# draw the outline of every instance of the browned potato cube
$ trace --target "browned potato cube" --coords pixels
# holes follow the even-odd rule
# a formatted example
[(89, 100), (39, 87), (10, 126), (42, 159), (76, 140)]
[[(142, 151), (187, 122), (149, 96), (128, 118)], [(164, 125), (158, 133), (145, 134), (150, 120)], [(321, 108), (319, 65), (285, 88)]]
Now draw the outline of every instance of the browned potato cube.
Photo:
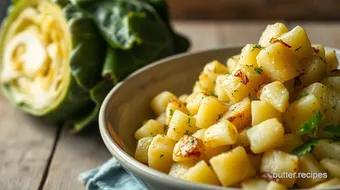
[[(261, 168), (261, 172), (264, 173), (277, 174), (280, 180), (280, 183), (285, 185), (288, 187), (292, 187), (296, 180), (297, 173), (298, 169), (298, 157), (281, 151), (273, 150), (274, 151), (269, 151), (264, 154), (262, 159)], [(287, 172), (285, 173), (293, 175), (286, 178), (283, 178), (287, 176), (279, 175), (284, 173), (282, 172)]]
[(227, 120), (234, 124), (239, 131), (250, 125), (251, 119), (251, 102), (249, 98), (247, 98), (249, 97), (245, 98), (241, 101), (229, 107), (228, 111), (223, 115), (221, 117), (219, 121)]

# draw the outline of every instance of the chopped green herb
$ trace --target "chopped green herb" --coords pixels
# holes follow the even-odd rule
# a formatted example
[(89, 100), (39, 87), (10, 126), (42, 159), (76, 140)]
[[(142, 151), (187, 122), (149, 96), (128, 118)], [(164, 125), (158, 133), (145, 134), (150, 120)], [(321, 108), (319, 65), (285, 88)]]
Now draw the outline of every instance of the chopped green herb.
[(301, 129), (298, 132), (298, 134), (302, 135), (307, 134), (312, 134), (314, 129), (315, 128), (320, 124), (322, 117), (322, 115), (320, 111), (319, 111), (315, 114), (316, 115), (312, 117), (311, 120), (303, 124)]
[(254, 69), (257, 74), (262, 74), (263, 70), (262, 67), (263, 66), (259, 67), (254, 68)]
[(184, 134), (185, 135), (192, 135), (193, 133), (187, 130), (186, 130)]
[(295, 49), (295, 53), (296, 52), (303, 46), (299, 46), (299, 47)]
[(246, 64), (246, 65), (248, 68), (253, 67), (252, 63), (251, 65)]
[(321, 60), (322, 60), (324, 59), (320, 56), (317, 57)]
[(214, 92), (212, 92), (211, 91), (210, 96), (218, 97)]
[(322, 139), (311, 139), (307, 141), (303, 144), (298, 146), (292, 150), (292, 154), (298, 156), (302, 156), (307, 153), (312, 151), (314, 146), (319, 143), (319, 141)]
[(171, 109), (170, 110), (170, 116), (172, 116), (174, 111)]
[(251, 99), (251, 93), (248, 93), (248, 98)]
[(160, 157), (161, 158), (165, 155), (161, 154)]
[(190, 143), (193, 144), (195, 143), (195, 139), (193, 137), (191, 140), (190, 138)]
[(190, 125), (191, 118), (188, 118), (187, 123), (188, 124)]
[(309, 95), (309, 93), (305, 92), (301, 94), (299, 94), (296, 96), (296, 100), (299, 100), (304, 97)]
[(323, 129), (324, 131), (329, 133), (337, 137), (340, 137), (340, 126), (338, 125), (330, 125), (328, 126), (327, 126)]
[(251, 50), (252, 51), (255, 49), (261, 49), (263, 47), (261, 45), (257, 44), (253, 45), (253, 46)]

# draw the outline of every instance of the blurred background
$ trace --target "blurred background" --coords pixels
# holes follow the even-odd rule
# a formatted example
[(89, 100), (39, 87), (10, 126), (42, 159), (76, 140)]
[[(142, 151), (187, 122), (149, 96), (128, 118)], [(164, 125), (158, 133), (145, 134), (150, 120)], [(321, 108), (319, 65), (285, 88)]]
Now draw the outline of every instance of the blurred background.
[(240, 19), (245, 20), (258, 20), (256, 19), (266, 20), (336, 20), (340, 19), (340, 1), (336, 0), (259, 0), (168, 0), (172, 13), (172, 17), (175, 19), (186, 19), (195, 20), (199, 19), (210, 20), (231, 20), (229, 19), (238, 20)]

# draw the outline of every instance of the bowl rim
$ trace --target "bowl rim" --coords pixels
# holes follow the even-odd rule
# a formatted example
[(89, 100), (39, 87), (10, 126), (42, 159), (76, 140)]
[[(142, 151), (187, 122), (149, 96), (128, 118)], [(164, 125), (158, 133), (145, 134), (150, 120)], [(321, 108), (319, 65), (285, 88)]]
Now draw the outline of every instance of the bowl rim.
[[(188, 188), (194, 188), (200, 190), (204, 190), (208, 189), (213, 190), (240, 190), (240, 188), (219, 186), (205, 184), (187, 181), (177, 178), (173, 177), (149, 167), (141, 163), (125, 152), (119, 145), (112, 137), (109, 132), (107, 127), (109, 127), (106, 123), (106, 114), (111, 97), (115, 94), (124, 83), (126, 81), (144, 72), (144, 71), (161, 64), (188, 56), (192, 56), (198, 54), (220, 51), (231, 49), (242, 49), (244, 46), (244, 44), (235, 44), (193, 52), (187, 52), (171, 56), (161, 59), (139, 69), (131, 74), (125, 79), (114, 86), (108, 94), (104, 100), (101, 106), (98, 119), (99, 124), (99, 128), (101, 136), (107, 148), (116, 159), (123, 165), (125, 164), (128, 169), (141, 176), (151, 179), (156, 180), (162, 183), (175, 184), (180, 187), (185, 189)], [(340, 50), (336, 48), (325, 47), (325, 48), (333, 50), (340, 52)]]

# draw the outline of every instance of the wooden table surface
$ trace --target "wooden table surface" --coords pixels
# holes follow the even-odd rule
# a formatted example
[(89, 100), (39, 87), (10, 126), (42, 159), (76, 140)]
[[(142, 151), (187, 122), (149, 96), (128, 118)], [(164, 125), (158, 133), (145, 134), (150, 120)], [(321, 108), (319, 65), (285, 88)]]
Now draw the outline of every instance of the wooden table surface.
[[(66, 128), (55, 126), (31, 117), (24, 114), (12, 107), (8, 103), (4, 98), (0, 97), (0, 190), (18, 190), (25, 189), (34, 190), (38, 189), (51, 190), (73, 190), (84, 189), (84, 186), (77, 179), (79, 173), (95, 167), (104, 162), (110, 158), (110, 154), (102, 142), (99, 134), (97, 125), (91, 126), (83, 132), (77, 135), (70, 135)], [(264, 29), (266, 25), (273, 22), (208, 22), (187, 22), (182, 21), (173, 23), (178, 31), (188, 36), (192, 42), (192, 47), (190, 51), (196, 51), (236, 44), (256, 43), (261, 33)], [(340, 48), (340, 22), (323, 23), (303, 22), (285, 22), (291, 28), (298, 24), (306, 28), (312, 43), (321, 43), (327, 46)]]

